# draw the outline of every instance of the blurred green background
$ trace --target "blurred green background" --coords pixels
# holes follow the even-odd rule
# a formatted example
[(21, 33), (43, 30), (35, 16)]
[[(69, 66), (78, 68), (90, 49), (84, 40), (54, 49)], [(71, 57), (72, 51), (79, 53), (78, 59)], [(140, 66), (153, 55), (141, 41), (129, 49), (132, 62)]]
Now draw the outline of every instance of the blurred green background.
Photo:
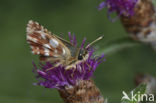
[[(32, 61), (38, 62), (38, 57), (31, 54), (29, 48), (28, 44), (26, 42), (26, 26), (27, 22), (31, 19), (38, 22), (43, 25), (51, 31), (56, 34), (63, 34), (63, 37), (67, 39), (67, 33), (70, 31), (75, 33), (80, 43), (83, 39), (83, 37), (87, 37), (87, 42), (91, 41), (103, 34), (104, 34), (104, 38), (101, 42), (102, 44), (108, 41), (114, 40), (119, 38), (126, 37), (127, 35), (119, 20), (114, 23), (112, 23), (107, 19), (105, 10), (101, 11), (97, 11), (97, 7), (100, 2), (99, 0), (0, 0), (0, 60), (0, 103), (62, 103), (62, 101), (58, 94), (57, 90), (52, 90), (37, 86), (31, 85), (36, 81), (32, 72)], [(108, 98), (109, 103), (119, 103), (121, 99), (123, 90), (128, 91), (132, 90), (135, 86), (133, 82), (134, 75), (139, 72), (148, 73), (156, 77), (156, 53), (152, 51), (151, 47), (143, 46), (135, 46), (137, 47), (128, 48), (117, 53), (107, 56), (106, 54), (106, 62), (105, 62), (99, 66), (95, 73), (95, 81), (97, 85), (100, 89), (105, 98)]]

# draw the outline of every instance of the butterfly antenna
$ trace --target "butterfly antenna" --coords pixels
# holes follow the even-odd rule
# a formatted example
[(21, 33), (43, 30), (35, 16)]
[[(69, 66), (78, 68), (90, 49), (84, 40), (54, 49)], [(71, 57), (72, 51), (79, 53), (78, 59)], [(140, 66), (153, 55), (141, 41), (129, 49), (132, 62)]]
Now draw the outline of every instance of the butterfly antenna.
[(88, 48), (95, 43), (103, 38), (105, 36), (101, 36), (86, 46), (86, 50)]
[(60, 65), (61, 64), (56, 64), (56, 65), (45, 70), (47, 72), (51, 70)]

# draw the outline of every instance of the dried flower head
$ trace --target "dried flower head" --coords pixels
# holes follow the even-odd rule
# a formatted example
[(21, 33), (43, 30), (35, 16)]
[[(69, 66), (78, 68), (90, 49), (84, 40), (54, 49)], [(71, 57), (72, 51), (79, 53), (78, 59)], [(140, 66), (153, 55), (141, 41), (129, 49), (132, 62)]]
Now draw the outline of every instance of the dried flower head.
[(102, 2), (99, 4), (99, 5), (98, 9), (101, 10), (104, 8), (108, 8), (108, 15), (110, 15), (110, 13), (114, 12), (118, 12), (116, 13), (120, 16), (121, 15), (128, 16), (132, 16), (134, 13), (134, 8), (138, 0), (106, 0)]
[(153, 0), (139, 0), (135, 8), (134, 9), (135, 12), (133, 16), (129, 17), (124, 16), (120, 16), (121, 23), (122, 23), (125, 29), (129, 35), (133, 39), (139, 41), (143, 42), (141, 43), (146, 43), (151, 45), (154, 50), (156, 50), (156, 28), (155, 30), (156, 26), (156, 10), (154, 5)]
[[(104, 58), (104, 55), (103, 55), (99, 57), (93, 57), (94, 50), (90, 48), (88, 49), (89, 55), (89, 56), (87, 60), (85, 61), (83, 61), (76, 65), (76, 69), (72, 68), (74, 69), (65, 70), (65, 67), (61, 65), (53, 68), (53, 69), (47, 71), (47, 69), (54, 67), (52, 66), (54, 65), (46, 61), (46, 63), (41, 65), (41, 69), (38, 69), (34, 63), (33, 62), (35, 69), (34, 71), (36, 75), (37, 74), (38, 83), (35, 84), (42, 86), (43, 86), (47, 88), (55, 88), (60, 90), (63, 89), (71, 87), (75, 85), (81, 81), (84, 80), (88, 80), (92, 77), (95, 70), (100, 63), (103, 62)], [(69, 38), (72, 44), (77, 45), (77, 43), (75, 35), (71, 36), (71, 33), (69, 33)], [(86, 39), (84, 39), (82, 44), (81, 47), (82, 49), (84, 46), (84, 44)]]

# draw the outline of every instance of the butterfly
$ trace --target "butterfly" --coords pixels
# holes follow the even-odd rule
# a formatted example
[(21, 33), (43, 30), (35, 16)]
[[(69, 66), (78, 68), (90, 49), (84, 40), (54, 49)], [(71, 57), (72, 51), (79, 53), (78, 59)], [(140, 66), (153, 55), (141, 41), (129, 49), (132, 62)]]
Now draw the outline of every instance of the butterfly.
[[(76, 65), (81, 62), (87, 60), (89, 56), (88, 50), (87, 49), (95, 42), (103, 38), (103, 36), (100, 37), (91, 43), (89, 44), (84, 48), (79, 48), (75, 46), (71, 43), (52, 33), (45, 28), (41, 25), (38, 23), (31, 20), (27, 23), (26, 33), (27, 31), (26, 38), (27, 41), (30, 46), (31, 50), (33, 54), (38, 55), (40, 56), (40, 60), (42, 61), (49, 62), (53, 63), (53, 68), (62, 65), (64, 66), (66, 70), (73, 68), (76, 68)], [(49, 70), (52, 69), (51, 67)]]

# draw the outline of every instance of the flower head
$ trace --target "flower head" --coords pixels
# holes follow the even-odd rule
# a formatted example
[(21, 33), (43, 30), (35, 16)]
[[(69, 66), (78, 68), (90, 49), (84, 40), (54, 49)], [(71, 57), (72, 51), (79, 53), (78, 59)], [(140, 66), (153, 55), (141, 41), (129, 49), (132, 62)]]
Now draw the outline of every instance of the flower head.
[(99, 5), (98, 9), (101, 10), (106, 7), (107, 9), (108, 7), (108, 14), (112, 13), (113, 12), (117, 12), (119, 16), (121, 15), (128, 16), (132, 16), (134, 13), (134, 8), (138, 0), (106, 0), (102, 2), (99, 4)]
[[(50, 88), (63, 89), (67, 87), (71, 87), (75, 85), (81, 81), (84, 80), (88, 80), (92, 77), (94, 72), (99, 64), (104, 61), (104, 55), (103, 55), (99, 57), (93, 57), (94, 50), (90, 48), (90, 50), (88, 50), (89, 54), (89, 56), (87, 60), (85, 61), (83, 61), (76, 65), (76, 68), (68, 69), (70, 70), (65, 70), (65, 67), (61, 65), (57, 67), (53, 67), (53, 66), (50, 62), (46, 62), (46, 63), (41, 65), (41, 69), (38, 69), (34, 63), (33, 63), (35, 68), (34, 73), (38, 75), (37, 76), (38, 83), (35, 84), (42, 86), (43, 86), (47, 88)], [(77, 44), (75, 35), (71, 36), (71, 33), (69, 33), (70, 42), (76, 46)], [(82, 49), (84, 46), (85, 40), (85, 38), (82, 44), (81, 47)], [(54, 68), (46, 72), (46, 70), (50, 68), (52, 67)]]

